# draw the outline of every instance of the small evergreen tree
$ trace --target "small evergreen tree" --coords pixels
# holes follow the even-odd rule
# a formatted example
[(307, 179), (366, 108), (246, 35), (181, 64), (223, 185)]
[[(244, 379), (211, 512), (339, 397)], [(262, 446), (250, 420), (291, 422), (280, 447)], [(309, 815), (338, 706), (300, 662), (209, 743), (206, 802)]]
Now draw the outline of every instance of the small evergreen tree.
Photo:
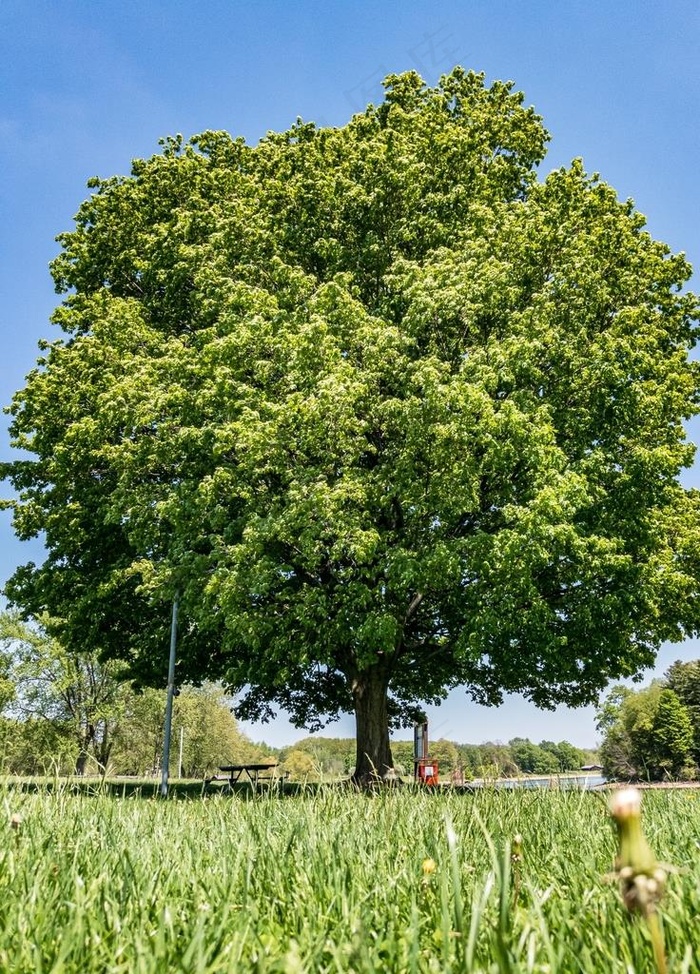
[(657, 769), (666, 777), (677, 779), (690, 778), (696, 770), (693, 766), (693, 749), (694, 741), (693, 726), (690, 714), (673, 690), (665, 687), (660, 693), (652, 731), (654, 746), (653, 760)]
[(667, 686), (674, 691), (689, 713), (693, 727), (694, 740), (693, 745), (693, 759), (696, 765), (700, 766), (700, 660), (685, 662), (675, 661), (665, 675)]

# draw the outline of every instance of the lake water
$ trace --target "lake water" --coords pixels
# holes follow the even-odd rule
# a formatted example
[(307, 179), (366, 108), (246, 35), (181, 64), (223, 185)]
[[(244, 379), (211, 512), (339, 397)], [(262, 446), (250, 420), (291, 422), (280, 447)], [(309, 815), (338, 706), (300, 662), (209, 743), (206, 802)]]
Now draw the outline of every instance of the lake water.
[(573, 789), (590, 790), (604, 785), (607, 780), (603, 775), (578, 775), (554, 777), (533, 777), (490, 779), (475, 779), (465, 784), (466, 787), (478, 788), (491, 787), (509, 789)]

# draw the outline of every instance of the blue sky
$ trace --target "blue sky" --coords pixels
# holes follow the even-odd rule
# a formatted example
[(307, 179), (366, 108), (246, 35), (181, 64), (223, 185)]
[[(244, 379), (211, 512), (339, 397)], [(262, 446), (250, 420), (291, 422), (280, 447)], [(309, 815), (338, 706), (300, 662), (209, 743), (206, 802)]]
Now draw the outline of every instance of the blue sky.
[[(210, 0), (206, 3), (153, 0), (54, 0), (2, 0), (0, 16), (0, 403), (7, 404), (37, 359), (37, 340), (53, 332), (48, 320), (56, 301), (47, 265), (56, 252), (55, 235), (70, 226), (90, 176), (128, 173), (131, 159), (153, 154), (161, 136), (180, 132), (187, 136), (209, 128), (225, 129), (254, 143), (265, 131), (286, 128), (298, 117), (337, 126), (381, 94), (380, 79), (387, 73), (416, 69), (431, 83), (457, 63), (486, 73), (487, 79), (512, 79), (543, 117), (552, 137), (543, 173), (578, 156), (646, 214), (651, 232), (700, 266), (700, 192), (697, 173), (700, 145), (697, 39), (700, 34), (700, 7), (695, 0), (589, 2), (544, 0), (464, 0), (457, 2), (290, 0)], [(593, 710), (541, 712), (516, 697), (497, 709), (478, 708), (456, 692), (441, 708), (430, 712), (432, 734), (470, 742), (525, 736), (594, 744)], [(41, 557), (41, 545), (17, 543), (7, 512), (0, 513), (0, 585), (17, 565)], [(254, 737), (282, 745), (299, 735), (281, 719), (273, 725), (248, 728)], [(675, 659), (700, 657), (697, 641), (662, 650), (658, 672)], [(0, 430), (0, 459), (11, 457), (5, 422)], [(327, 733), (353, 734), (353, 720), (329, 726)], [(700, 487), (700, 466), (685, 479)]]

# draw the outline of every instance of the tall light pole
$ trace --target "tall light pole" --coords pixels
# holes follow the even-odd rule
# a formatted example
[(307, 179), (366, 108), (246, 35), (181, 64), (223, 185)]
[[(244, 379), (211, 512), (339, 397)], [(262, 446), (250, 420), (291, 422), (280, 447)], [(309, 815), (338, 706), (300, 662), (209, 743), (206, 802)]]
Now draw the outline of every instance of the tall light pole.
[(178, 610), (179, 596), (176, 592), (173, 603), (172, 614), (170, 647), (168, 671), (163, 751), (161, 785), (160, 792), (162, 797), (167, 797), (168, 791), (168, 782), (171, 732), (172, 724), (172, 712), (175, 682), (175, 668)]

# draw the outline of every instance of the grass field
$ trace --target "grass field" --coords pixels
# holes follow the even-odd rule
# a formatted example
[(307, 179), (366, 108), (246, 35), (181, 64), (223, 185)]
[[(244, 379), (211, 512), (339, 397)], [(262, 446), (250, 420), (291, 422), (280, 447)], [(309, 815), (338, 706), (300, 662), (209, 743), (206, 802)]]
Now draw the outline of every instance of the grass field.
[[(411, 789), (371, 796), (331, 788), (287, 797), (214, 796), (176, 801), (100, 794), (75, 795), (65, 788), (27, 793), (6, 786), (0, 792), (0, 972), (41, 974), (270, 972), (640, 972), (654, 970), (646, 930), (623, 912), (615, 884), (605, 880), (612, 867), (616, 844), (603, 795), (574, 792), (526, 792), (428, 793)], [(644, 828), (659, 858), (680, 868), (670, 880), (663, 913), (671, 972), (700, 971), (700, 798), (697, 792), (645, 793)], [(522, 834), (522, 862), (511, 859), (511, 839)]]

